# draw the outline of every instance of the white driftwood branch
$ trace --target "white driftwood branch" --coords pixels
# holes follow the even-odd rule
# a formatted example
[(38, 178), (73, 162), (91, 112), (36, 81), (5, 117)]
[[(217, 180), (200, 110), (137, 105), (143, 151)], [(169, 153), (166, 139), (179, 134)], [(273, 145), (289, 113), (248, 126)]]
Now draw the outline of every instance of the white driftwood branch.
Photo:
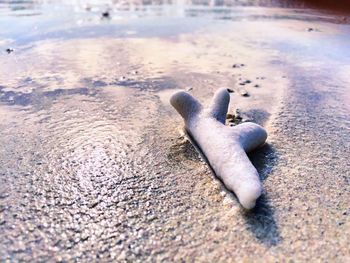
[(227, 188), (235, 193), (243, 207), (247, 209), (251, 209), (255, 206), (257, 198), (262, 194), (262, 188), (258, 173), (247, 156), (246, 153), (264, 144), (267, 138), (267, 131), (257, 124), (248, 122), (231, 127), (225, 125), (225, 121), (230, 99), (230, 96), (227, 90), (223, 88), (218, 90), (215, 94), (211, 104), (208, 108), (204, 108), (196, 99), (186, 92), (182, 91), (176, 93), (171, 97), (170, 101), (173, 106), (184, 119), (187, 132), (191, 135), (205, 155), (215, 173), (223, 182)]

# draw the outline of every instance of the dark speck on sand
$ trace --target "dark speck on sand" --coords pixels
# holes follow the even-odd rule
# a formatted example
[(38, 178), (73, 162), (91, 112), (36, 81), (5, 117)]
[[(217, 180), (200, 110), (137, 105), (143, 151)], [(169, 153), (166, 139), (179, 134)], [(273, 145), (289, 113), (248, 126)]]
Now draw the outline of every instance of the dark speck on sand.
[(237, 63), (239, 64), (234, 64), (233, 63), (232, 68), (240, 68), (245, 66), (245, 64), (241, 64)]
[(9, 55), (11, 53), (14, 52), (14, 49), (10, 48), (7, 48), (6, 51)]
[(108, 11), (106, 11), (102, 13), (102, 17), (105, 18), (110, 18), (110, 12)]

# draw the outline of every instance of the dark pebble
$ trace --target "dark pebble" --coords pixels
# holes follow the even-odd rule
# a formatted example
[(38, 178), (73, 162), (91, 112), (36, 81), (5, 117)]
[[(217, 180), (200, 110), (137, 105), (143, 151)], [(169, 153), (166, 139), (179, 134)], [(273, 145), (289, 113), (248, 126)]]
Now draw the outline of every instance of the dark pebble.
[(6, 51), (9, 55), (11, 53), (14, 52), (14, 49), (10, 48), (7, 48)]
[(227, 88), (227, 91), (230, 93), (234, 93), (234, 90), (229, 88)]
[(261, 86), (257, 84), (253, 86), (256, 88), (259, 88)]
[(228, 113), (226, 116), (226, 119), (233, 119), (235, 116), (232, 114)]
[[(249, 84), (253, 81), (250, 80), (246, 80), (240, 83), (238, 84), (241, 85)], [(239, 80), (240, 80), (240, 79), (239, 78)]]
[(102, 17), (105, 18), (109, 18), (110, 17), (110, 13), (107, 11), (106, 11), (102, 13)]
[(247, 91), (243, 91), (239, 94), (244, 97), (249, 97), (250, 96), (248, 92)]
[(245, 64), (241, 64), (237, 63), (239, 64), (234, 64), (233, 63), (232, 68), (240, 68), (245, 66)]
[(314, 31), (314, 29), (312, 28), (308, 28), (307, 31), (310, 32)]

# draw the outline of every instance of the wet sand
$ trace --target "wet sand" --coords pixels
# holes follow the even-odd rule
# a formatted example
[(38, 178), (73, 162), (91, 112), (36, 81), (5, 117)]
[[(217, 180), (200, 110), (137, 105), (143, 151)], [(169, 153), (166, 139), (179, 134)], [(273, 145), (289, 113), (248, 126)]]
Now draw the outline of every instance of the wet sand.
[[(101, 18), (104, 5), (92, 5), (90, 11), (80, 6), (46, 4), (17, 11), (4, 9), (0, 25), (16, 23), (17, 27), (3, 27), (0, 40), (1, 55), (0, 79), (0, 257), (2, 261), (84, 261), (269, 262), (347, 262), (350, 256), (349, 183), (350, 129), (349, 104), (350, 26), (337, 17), (308, 10), (300, 10), (254, 7), (148, 6), (137, 10), (113, 9), (109, 19)], [(244, 211), (233, 194), (227, 192), (182, 133), (182, 121), (168, 103), (169, 96), (178, 89), (185, 89), (206, 103), (218, 87), (232, 88), (230, 112), (235, 113), (238, 108), (243, 117), (263, 125), (269, 133), (268, 144), (250, 155), (261, 176), (265, 192), (252, 212)], [(5, 50), (9, 47), (15, 50), (9, 54)], [(63, 12), (53, 11), (49, 7), (54, 7)], [(34, 26), (38, 29), (33, 31), (26, 30)]]

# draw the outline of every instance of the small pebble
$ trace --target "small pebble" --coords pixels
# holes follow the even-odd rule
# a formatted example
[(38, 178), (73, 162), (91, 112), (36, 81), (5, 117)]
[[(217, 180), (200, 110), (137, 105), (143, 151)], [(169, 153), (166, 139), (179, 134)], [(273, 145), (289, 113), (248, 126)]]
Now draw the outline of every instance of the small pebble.
[(310, 32), (314, 31), (314, 29), (312, 28), (308, 28), (307, 31)]
[(233, 93), (235, 91), (233, 89), (227, 88), (227, 90), (229, 93)]
[(10, 48), (7, 48), (6, 51), (9, 55), (11, 53), (14, 52), (14, 49)]
[(234, 117), (234, 115), (229, 113), (226, 115), (226, 119), (233, 119)]
[(249, 80), (246, 80), (240, 83), (238, 84), (240, 85), (244, 85), (249, 84), (253, 81)]
[(245, 66), (245, 64), (234, 64), (233, 63), (232, 68), (240, 68)]
[(259, 88), (261, 86), (257, 84), (253, 86), (256, 88)]
[(249, 97), (250, 96), (248, 92), (247, 91), (243, 91), (239, 94), (244, 97)]
[(110, 13), (107, 11), (106, 11), (102, 13), (102, 17), (105, 18), (109, 18), (110, 17)]

